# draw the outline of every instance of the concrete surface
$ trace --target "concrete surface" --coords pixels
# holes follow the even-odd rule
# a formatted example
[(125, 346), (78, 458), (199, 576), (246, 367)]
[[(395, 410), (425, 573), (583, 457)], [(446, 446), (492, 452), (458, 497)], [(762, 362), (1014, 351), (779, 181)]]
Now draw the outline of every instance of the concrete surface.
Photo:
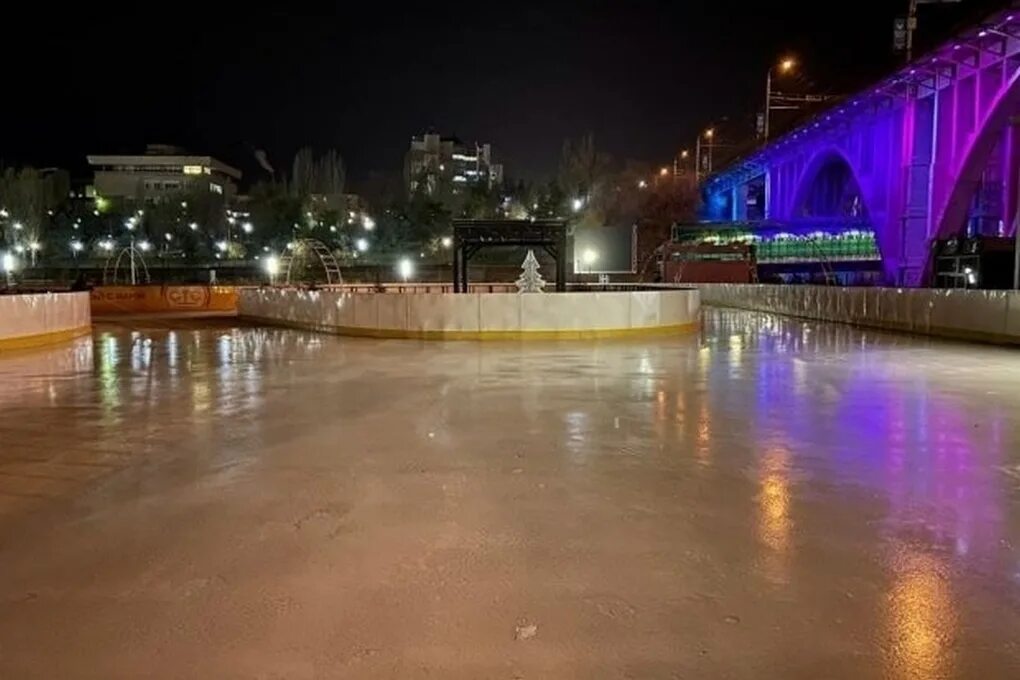
[(742, 312), (708, 310), (702, 337), (592, 343), (482, 344), (360, 340), (290, 331), (232, 327), (233, 321), (98, 327), (91, 342), (0, 362), (0, 673), (5, 678), (989, 678), (1020, 678), (1020, 354), (999, 348), (944, 344)]

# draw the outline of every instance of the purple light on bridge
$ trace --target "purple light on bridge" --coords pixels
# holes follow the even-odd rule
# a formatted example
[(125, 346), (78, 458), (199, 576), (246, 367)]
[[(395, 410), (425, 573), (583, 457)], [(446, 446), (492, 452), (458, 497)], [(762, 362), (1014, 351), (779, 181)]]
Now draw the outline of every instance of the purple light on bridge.
[[(938, 71), (920, 87), (903, 89), (904, 82), (916, 82), (917, 66), (909, 66), (786, 135), (710, 178), (704, 185), (706, 218), (717, 221), (747, 219), (746, 201), (754, 187), (764, 185), (764, 216), (777, 222), (866, 216), (878, 237), (887, 282), (905, 286), (921, 285), (927, 280), (933, 241), (971, 232), (991, 236), (1010, 233), (1020, 199), (1020, 144), (1009, 120), (1020, 111), (1020, 43), (1004, 34), (994, 42), (989, 30), (973, 28), (941, 47), (942, 54), (984, 46), (984, 57), (971, 68)], [(1000, 28), (1015, 18), (1002, 12), (981, 25)], [(822, 127), (835, 116), (845, 125)], [(930, 63), (941, 62), (937, 50)], [(956, 67), (960, 60), (941, 60)], [(981, 221), (977, 229), (971, 223), (975, 218)]]

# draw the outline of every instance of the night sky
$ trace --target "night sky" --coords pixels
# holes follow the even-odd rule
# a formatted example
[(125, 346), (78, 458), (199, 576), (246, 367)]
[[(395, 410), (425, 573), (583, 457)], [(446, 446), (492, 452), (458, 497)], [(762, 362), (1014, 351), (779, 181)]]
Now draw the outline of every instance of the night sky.
[[(374, 173), (399, 174), (410, 137), (429, 128), (469, 140), (491, 141), (511, 177), (537, 178), (554, 173), (563, 139), (593, 132), (598, 145), (618, 158), (667, 163), (676, 149), (691, 146), (699, 128), (725, 116), (750, 124), (763, 96), (765, 70), (774, 59), (791, 51), (804, 62), (803, 76), (816, 92), (848, 92), (882, 75), (897, 63), (891, 49), (893, 19), (908, 0), (817, 1), (812, 3), (676, 0), (660, 2), (415, 4), (410, 10), (388, 2), (345, 3), (334, 6), (273, 3), (271, 11), (247, 4), (173, 2), (120, 5), (96, 3), (65, 11), (50, 3), (23, 20), (24, 30), (5, 22), (0, 158), (6, 162), (64, 166), (81, 175), (86, 153), (139, 152), (147, 142), (171, 143), (214, 154), (244, 170), (248, 181), (259, 177), (252, 150), (263, 147), (280, 170), (300, 145), (340, 149), (354, 184)], [(1006, 4), (1000, 1), (966, 0), (961, 4), (923, 7), (919, 40), (924, 46), (946, 37), (953, 28)]]

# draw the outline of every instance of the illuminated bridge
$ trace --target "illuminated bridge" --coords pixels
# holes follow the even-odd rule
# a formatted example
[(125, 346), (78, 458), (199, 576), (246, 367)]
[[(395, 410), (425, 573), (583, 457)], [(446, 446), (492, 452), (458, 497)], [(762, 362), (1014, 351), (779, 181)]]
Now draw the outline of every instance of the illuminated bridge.
[(933, 242), (956, 237), (1007, 237), (1016, 233), (1020, 168), (1020, 12), (1015, 1), (1012, 10), (1001, 11), (870, 88), (843, 101), (789, 133), (709, 178), (704, 185), (706, 217), (714, 221), (759, 222), (809, 226), (812, 221), (867, 221), (875, 233), (886, 279), (901, 285), (924, 285), (931, 279)]

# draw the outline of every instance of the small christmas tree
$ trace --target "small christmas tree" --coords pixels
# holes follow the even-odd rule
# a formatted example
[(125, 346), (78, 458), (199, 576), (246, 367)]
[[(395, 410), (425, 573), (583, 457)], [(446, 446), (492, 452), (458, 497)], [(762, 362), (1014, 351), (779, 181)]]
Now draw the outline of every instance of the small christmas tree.
[(533, 250), (529, 250), (522, 266), (523, 273), (516, 283), (520, 293), (542, 293), (546, 283), (539, 273), (539, 264), (534, 254)]

